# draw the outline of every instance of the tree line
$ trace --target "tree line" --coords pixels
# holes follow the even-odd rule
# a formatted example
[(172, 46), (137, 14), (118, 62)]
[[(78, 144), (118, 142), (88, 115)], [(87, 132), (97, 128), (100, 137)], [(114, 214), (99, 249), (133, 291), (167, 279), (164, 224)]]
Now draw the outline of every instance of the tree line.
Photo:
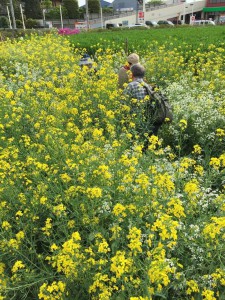
[[(20, 3), (23, 8), (23, 13), (26, 19), (43, 19), (43, 9), (45, 14), (46, 18), (50, 19), (59, 18), (60, 15), (59, 6), (56, 5), (56, 0), (50, 1), (52, 0), (22, 0), (24, 1), (17, 0), (13, 0), (14, 11), (16, 19), (21, 19)], [(83, 19), (86, 11), (85, 7), (79, 7), (77, 0), (61, 0), (61, 4), (62, 11), (64, 18), (75, 19)], [(89, 13), (100, 13), (100, 0), (88, 0), (88, 7)], [(9, 5), (8, 0), (0, 0), (0, 14), (2, 15), (6, 10), (6, 6)]]

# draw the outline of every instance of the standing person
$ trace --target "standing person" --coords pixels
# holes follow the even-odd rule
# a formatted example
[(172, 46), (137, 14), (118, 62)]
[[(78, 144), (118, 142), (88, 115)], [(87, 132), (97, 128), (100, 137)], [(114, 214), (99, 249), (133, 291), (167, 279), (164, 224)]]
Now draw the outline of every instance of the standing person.
[(127, 64), (121, 67), (118, 74), (118, 80), (119, 88), (123, 88), (124, 87), (124, 83), (128, 83), (129, 81), (129, 72), (132, 65), (139, 63), (139, 56), (135, 53), (131, 53), (127, 58)]
[[(138, 63), (131, 66), (132, 80), (127, 86), (122, 93), (132, 102), (130, 103), (131, 109), (131, 113), (134, 113), (137, 117), (137, 122), (136, 127), (140, 135), (145, 137), (143, 152), (147, 151), (148, 145), (148, 140), (151, 135), (157, 135), (159, 129), (162, 123), (155, 123), (154, 120), (151, 120), (143, 113), (144, 105), (142, 105), (143, 101), (148, 94), (146, 87), (147, 85), (151, 89), (153, 88), (144, 81), (145, 69), (142, 65)], [(147, 133), (147, 139), (145, 138)]]

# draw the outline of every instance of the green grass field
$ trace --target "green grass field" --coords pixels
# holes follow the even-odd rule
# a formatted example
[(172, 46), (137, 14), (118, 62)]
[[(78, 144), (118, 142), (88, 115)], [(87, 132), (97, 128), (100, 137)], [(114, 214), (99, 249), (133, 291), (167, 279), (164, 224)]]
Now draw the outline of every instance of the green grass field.
[(116, 50), (123, 49), (127, 52), (137, 51), (140, 53), (145, 51), (146, 47), (151, 49), (151, 44), (155, 45), (156, 42), (161, 45), (167, 45), (168, 49), (172, 49), (174, 47), (181, 47), (181, 52), (188, 45), (189, 49), (196, 49), (201, 46), (202, 51), (207, 49), (208, 45), (213, 44), (218, 47), (224, 47), (225, 41), (225, 26), (200, 27), (180, 26), (181, 27), (170, 28), (148, 29), (124, 29), (84, 32), (77, 35), (70, 36), (69, 38), (76, 48), (86, 48), (88, 52), (93, 54), (96, 49), (100, 47), (104, 49), (110, 47)]

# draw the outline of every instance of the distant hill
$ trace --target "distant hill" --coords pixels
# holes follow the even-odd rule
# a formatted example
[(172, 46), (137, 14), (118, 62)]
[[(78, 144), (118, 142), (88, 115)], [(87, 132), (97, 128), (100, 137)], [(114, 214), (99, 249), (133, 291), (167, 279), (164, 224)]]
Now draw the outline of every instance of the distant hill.
[[(108, 7), (112, 7), (113, 6), (112, 3), (108, 2), (109, 1), (100, 0), (101, 7), (103, 8)], [(81, 5), (83, 6), (79, 6), (81, 7), (85, 7), (85, 5)]]

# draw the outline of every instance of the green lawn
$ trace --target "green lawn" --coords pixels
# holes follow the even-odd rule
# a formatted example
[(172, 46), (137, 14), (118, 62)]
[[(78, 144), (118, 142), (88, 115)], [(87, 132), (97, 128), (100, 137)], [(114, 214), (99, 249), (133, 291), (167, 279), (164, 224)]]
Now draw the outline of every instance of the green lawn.
[(147, 48), (151, 47), (151, 43), (156, 41), (161, 44), (167, 44), (169, 49), (173, 48), (175, 46), (184, 48), (184, 45), (189, 45), (189, 49), (197, 49), (200, 45), (202, 50), (207, 49), (208, 45), (213, 44), (218, 47), (224, 47), (225, 41), (225, 26), (203, 27), (179, 26), (181, 27), (170, 28), (148, 29), (142, 29), (138, 28), (132, 29), (121, 29), (98, 31), (83, 32), (77, 35), (69, 36), (70, 41), (78, 48), (86, 48), (89, 53), (94, 53), (100, 45), (103, 49), (109, 46), (119, 50), (121, 48), (129, 52), (136, 50), (140, 53)]

